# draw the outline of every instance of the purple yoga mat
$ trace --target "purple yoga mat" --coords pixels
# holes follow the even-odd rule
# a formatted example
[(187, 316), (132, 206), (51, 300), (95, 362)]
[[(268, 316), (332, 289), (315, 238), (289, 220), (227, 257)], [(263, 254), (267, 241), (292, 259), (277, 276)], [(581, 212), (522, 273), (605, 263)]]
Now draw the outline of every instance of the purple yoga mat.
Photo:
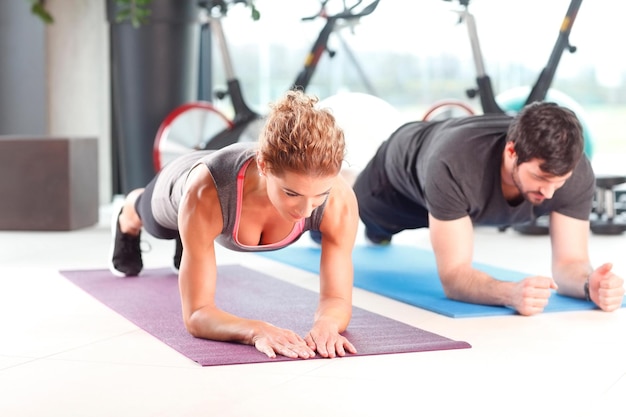
[[(193, 338), (183, 326), (177, 278), (169, 269), (144, 270), (140, 277), (122, 278), (114, 276), (107, 270), (83, 270), (61, 271), (62, 275), (107, 306), (182, 354), (204, 366), (295, 360), (280, 356), (271, 360), (252, 346)], [(238, 316), (263, 320), (284, 328), (288, 328), (304, 336), (311, 326), (319, 294), (239, 265), (219, 265), (218, 272), (216, 302), (219, 307)], [(355, 346), (358, 352), (355, 356), (469, 348), (469, 343), (453, 340), (355, 307), (349, 327), (344, 334)]]

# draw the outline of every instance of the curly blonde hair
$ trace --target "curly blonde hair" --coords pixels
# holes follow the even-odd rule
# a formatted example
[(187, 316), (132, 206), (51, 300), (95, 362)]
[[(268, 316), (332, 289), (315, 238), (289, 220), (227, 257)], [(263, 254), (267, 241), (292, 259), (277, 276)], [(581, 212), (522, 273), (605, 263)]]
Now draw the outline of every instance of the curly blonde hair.
[(279, 176), (287, 171), (301, 173), (308, 175), (321, 177), (339, 175), (345, 155), (345, 142), (343, 130), (338, 126), (333, 115), (328, 110), (315, 107), (319, 99), (307, 95), (301, 91), (288, 91), (283, 98), (270, 105), (271, 110), (259, 139), (259, 153), (258, 158), (264, 162), (267, 170), (275, 175)]

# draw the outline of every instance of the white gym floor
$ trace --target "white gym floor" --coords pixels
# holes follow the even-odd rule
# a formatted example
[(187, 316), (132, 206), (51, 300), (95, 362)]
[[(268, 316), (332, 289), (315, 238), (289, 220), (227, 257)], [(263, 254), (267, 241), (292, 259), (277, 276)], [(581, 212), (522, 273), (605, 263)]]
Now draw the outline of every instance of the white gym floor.
[[(199, 366), (112, 311), (59, 275), (60, 269), (105, 268), (108, 262), (110, 205), (102, 208), (100, 225), (71, 232), (0, 232), (0, 415), (9, 417), (28, 416), (239, 416), (243, 417), (284, 416), (447, 416), (456, 415), (507, 416), (581, 416), (623, 415), (626, 411), (626, 308), (610, 314), (598, 311), (548, 313), (532, 317), (513, 316), (463, 319), (449, 318), (356, 289), (353, 301), (357, 306), (471, 345), (471, 349), (215, 367)], [(523, 236), (512, 230), (477, 229), (475, 255), (476, 261), (549, 275), (550, 249), (548, 237)], [(252, 254), (241, 254), (218, 249), (219, 263), (240, 263), (314, 290), (318, 287), (315, 276)], [(618, 236), (591, 236), (591, 256), (595, 264), (613, 260), (617, 273), (626, 278), (626, 234)], [(170, 265), (174, 243), (144, 237), (153, 247), (144, 257), (146, 268)], [(395, 242), (424, 247), (429, 245), (426, 230), (399, 234)], [(299, 244), (312, 244), (306, 235)]]

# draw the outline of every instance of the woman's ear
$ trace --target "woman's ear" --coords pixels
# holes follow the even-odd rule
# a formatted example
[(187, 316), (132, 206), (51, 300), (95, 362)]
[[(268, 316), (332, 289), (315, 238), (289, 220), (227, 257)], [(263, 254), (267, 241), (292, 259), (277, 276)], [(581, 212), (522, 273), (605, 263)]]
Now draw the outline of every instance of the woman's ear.
[(266, 175), (265, 174), (266, 164), (260, 155), (257, 155), (256, 159), (257, 169), (260, 176)]

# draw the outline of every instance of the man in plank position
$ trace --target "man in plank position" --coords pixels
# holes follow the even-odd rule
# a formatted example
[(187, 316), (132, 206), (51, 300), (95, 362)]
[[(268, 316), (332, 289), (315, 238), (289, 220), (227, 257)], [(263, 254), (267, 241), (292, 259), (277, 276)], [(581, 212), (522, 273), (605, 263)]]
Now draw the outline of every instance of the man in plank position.
[[(366, 227), (366, 237), (375, 244), (389, 243), (393, 235), (403, 230), (428, 227), (440, 278), (447, 297), (470, 303), (509, 306), (522, 315), (533, 315), (543, 311), (554, 288), (562, 295), (591, 300), (603, 311), (612, 311), (620, 307), (624, 294), (623, 279), (612, 272), (612, 264), (606, 263), (594, 269), (591, 265), (588, 252), (589, 219), (595, 187), (595, 178), (589, 161), (585, 156), (581, 124), (573, 112), (553, 103), (537, 102), (527, 106), (514, 117), (503, 115), (486, 115), (427, 122), (411, 122), (400, 127), (381, 145), (376, 154), (357, 178), (354, 187), (359, 205), (359, 214)], [(523, 223), (549, 213), (553, 277), (531, 276), (519, 282), (506, 282), (473, 268), (473, 225), (507, 226)]]

